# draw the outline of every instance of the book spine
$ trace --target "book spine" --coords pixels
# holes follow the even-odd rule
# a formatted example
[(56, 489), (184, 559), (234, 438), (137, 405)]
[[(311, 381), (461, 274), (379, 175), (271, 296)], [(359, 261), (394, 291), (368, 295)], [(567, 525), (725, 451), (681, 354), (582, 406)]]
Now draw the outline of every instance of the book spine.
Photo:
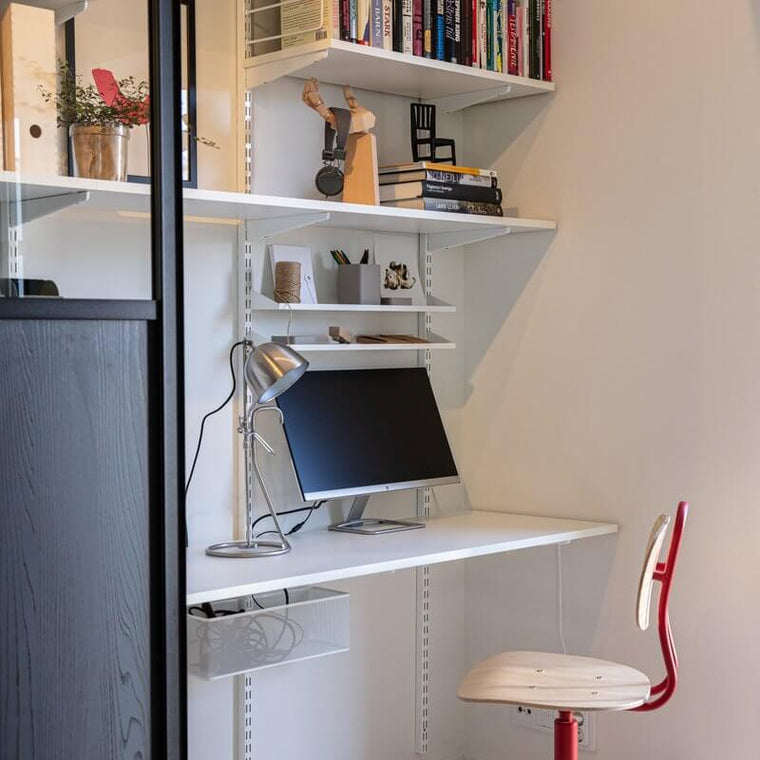
[(380, 48), (383, 46), (383, 5), (382, 0), (371, 0), (370, 5), (370, 46)]
[(543, 78), (547, 81), (551, 82), (553, 76), (552, 72), (551, 55), (552, 15), (552, 0), (544, 0), (545, 6), (543, 29)]
[(364, 45), (370, 45), (370, 30), (371, 26), (370, 21), (370, 0), (357, 0), (357, 43)]
[(487, 0), (486, 38), (487, 54), (487, 66), (488, 70), (495, 71), (495, 48), (494, 44), (495, 34), (495, 0)]
[(496, 177), (477, 175), (464, 174), (452, 172), (433, 170), (426, 171), (427, 182), (444, 183), (482, 188), (496, 188), (498, 181)]
[(517, 0), (516, 5), (516, 28), (517, 50), (517, 76), (524, 76), (524, 39), (523, 35), (524, 13), (522, 2), (522, 0)]
[(358, 5), (357, 7), (358, 0), (349, 0), (349, 37), (350, 41), (355, 43), (358, 42)]
[(393, 50), (393, 0), (382, 0), (383, 39), (382, 47), (386, 50)]
[(468, 37), (465, 32), (466, 29), (469, 0), (458, 0), (459, 8), (459, 45), (458, 62), (463, 65), (469, 65)]
[(466, 33), (470, 35), (471, 63), (472, 67), (479, 67), (480, 63), (479, 53), (478, 14), (478, 0), (470, 0), (470, 9), (469, 28)]
[(350, 41), (350, 4), (349, 0), (340, 0), (340, 39), (346, 41)]
[(540, 50), (539, 46), (540, 40), (541, 12), (539, 0), (530, 0), (530, 22), (529, 26), (530, 68), (530, 77), (534, 79), (541, 79), (540, 54)]
[(479, 65), (481, 69), (487, 69), (488, 65), (487, 52), (487, 15), (488, 11), (487, 4), (487, 0), (478, 0), (479, 5), (478, 12), (478, 47)]
[(445, 36), (445, 0), (436, 0), (435, 29), (435, 56), (437, 60), (445, 60), (446, 41)]
[(522, 0), (523, 12), (522, 27), (521, 31), (522, 37), (523, 56), (522, 73), (523, 77), (530, 77), (530, 0)]
[(426, 198), (444, 198), (462, 201), (468, 201), (482, 203), (489, 203), (502, 204), (502, 192), (500, 188), (471, 186), (457, 183), (443, 183), (424, 181), (422, 195)]
[(422, 57), (424, 44), (423, 21), (423, 0), (413, 0), (413, 55)]
[(444, 0), (445, 12), (445, 60), (448, 62), (456, 62), (455, 43), (455, 4), (456, 0)]
[(330, 21), (331, 35), (332, 39), (340, 39), (340, 10), (341, 0), (332, 0), (331, 6), (331, 17)]
[(281, 34), (281, 46), (283, 50), (328, 39), (332, 35), (331, 28), (332, 0), (304, 0), (304, 2), (296, 4), (282, 5), (280, 12)]
[(503, 216), (503, 212), (502, 208), (499, 204), (440, 198), (424, 198), (424, 206), (425, 210), (484, 215), (495, 216)]
[(393, 50), (400, 53), (402, 49), (402, 40), (403, 36), (402, 21), (403, 20), (402, 5), (403, 0), (392, 0), (393, 4)]
[(434, 41), (433, 6), (434, 0), (423, 0), (423, 53), (424, 57), (429, 58), (434, 57), (433, 41)]
[(501, 74), (504, 70), (504, 63), (505, 15), (504, 0), (496, 0), (495, 9), (495, 70)]
[(408, 54), (413, 54), (413, 42), (414, 38), (413, 29), (413, 0), (402, 0), (402, 47), (401, 52)]
[(517, 30), (517, 15), (516, 0), (508, 0), (507, 11), (508, 56), (507, 74), (514, 75), (518, 75), (518, 53)]

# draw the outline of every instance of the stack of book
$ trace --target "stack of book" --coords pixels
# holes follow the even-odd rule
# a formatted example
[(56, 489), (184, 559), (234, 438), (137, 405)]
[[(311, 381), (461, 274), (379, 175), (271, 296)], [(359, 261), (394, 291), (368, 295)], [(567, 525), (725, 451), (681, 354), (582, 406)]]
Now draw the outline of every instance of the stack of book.
[(422, 210), (497, 216), (502, 216), (502, 194), (495, 171), (421, 161), (422, 162), (379, 167), (380, 202), (384, 205)]
[(250, 0), (253, 8), (257, 10), (252, 27), (251, 52), (254, 56), (274, 51), (334, 39), (504, 73), (548, 81), (552, 80), (551, 59), (552, 0), (304, 0), (297, 2)]

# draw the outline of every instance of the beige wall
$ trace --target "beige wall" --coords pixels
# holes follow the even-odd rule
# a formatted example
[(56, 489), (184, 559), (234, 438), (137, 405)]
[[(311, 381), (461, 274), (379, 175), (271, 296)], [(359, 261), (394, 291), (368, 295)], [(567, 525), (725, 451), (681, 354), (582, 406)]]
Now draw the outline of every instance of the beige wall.
[[(656, 715), (603, 715), (598, 722), (599, 760), (757, 758), (752, 738), (760, 708), (760, 592), (760, 297), (760, 0), (728, 0), (724, 2), (557, 0), (555, 16), (556, 96), (475, 108), (465, 118), (465, 132), (478, 147), (467, 158), (498, 167), (510, 188), (508, 205), (519, 205), (522, 214), (558, 218), (557, 235), (481, 246), (466, 256), (467, 399), (464, 411), (464, 470), (472, 504), (493, 509), (613, 519), (622, 525), (618, 539), (569, 547), (566, 553), (568, 646), (623, 661), (659, 674), (654, 630), (642, 635), (634, 626), (633, 603), (640, 556), (652, 518), (685, 497), (693, 506), (671, 607), (682, 670), (680, 689), (671, 705)], [(555, 624), (556, 555), (549, 551), (471, 563), (468, 572), (469, 660), (512, 646), (558, 646)], [(546, 758), (548, 738), (514, 727), (499, 708), (467, 707), (470, 756), (479, 760)]]

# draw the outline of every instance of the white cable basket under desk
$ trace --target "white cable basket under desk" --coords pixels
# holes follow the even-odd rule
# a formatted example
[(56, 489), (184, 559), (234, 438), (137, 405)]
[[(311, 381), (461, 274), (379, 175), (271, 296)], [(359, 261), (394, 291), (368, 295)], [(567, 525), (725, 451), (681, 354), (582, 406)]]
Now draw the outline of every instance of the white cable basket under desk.
[(275, 666), (349, 651), (349, 594), (321, 587), (312, 586), (288, 590), (289, 602), (284, 604), (284, 591), (276, 591), (244, 597), (222, 600), (210, 604), (216, 617), (203, 616), (203, 606), (189, 608), (187, 622), (188, 646), (188, 666), (190, 673), (206, 680), (215, 680)]

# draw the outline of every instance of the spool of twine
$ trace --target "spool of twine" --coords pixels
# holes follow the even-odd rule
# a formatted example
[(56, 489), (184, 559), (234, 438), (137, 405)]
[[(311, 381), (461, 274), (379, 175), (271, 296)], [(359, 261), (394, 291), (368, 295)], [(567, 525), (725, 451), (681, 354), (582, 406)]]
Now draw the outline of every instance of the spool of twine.
[(274, 300), (279, 303), (300, 303), (301, 299), (300, 295), (301, 291), (301, 266), (300, 262), (292, 262), (282, 261), (276, 263), (274, 275), (275, 282), (274, 287)]

